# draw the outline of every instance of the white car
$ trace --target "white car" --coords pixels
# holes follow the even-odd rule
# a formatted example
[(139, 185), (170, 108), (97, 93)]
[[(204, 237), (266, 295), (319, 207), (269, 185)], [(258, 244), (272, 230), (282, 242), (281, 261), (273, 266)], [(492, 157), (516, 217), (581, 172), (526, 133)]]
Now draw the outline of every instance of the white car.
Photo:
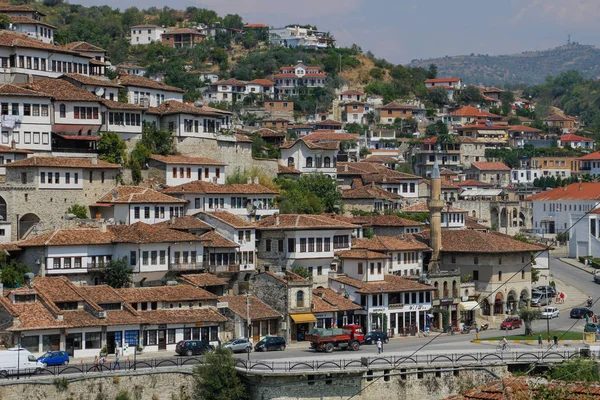
[(553, 307), (546, 307), (542, 310), (541, 314), (541, 318), (544, 319), (551, 319), (559, 316), (559, 311), (557, 308)]

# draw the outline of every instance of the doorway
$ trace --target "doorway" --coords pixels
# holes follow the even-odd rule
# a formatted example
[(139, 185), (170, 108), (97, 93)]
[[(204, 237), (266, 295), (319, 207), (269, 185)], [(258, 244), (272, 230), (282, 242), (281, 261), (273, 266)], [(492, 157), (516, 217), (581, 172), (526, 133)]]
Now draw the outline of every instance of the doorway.
[(74, 357), (74, 351), (77, 350), (81, 350), (82, 346), (82, 334), (80, 333), (70, 333), (66, 335), (66, 344), (65, 342), (66, 350), (67, 352), (70, 357)]
[(162, 329), (160, 330), (158, 330), (158, 350), (166, 350), (167, 346), (166, 334), (166, 330)]
[(107, 345), (106, 343), (108, 353), (111, 354), (115, 354), (117, 349), (122, 347), (122, 332), (120, 331), (116, 331), (114, 332), (107, 332)]

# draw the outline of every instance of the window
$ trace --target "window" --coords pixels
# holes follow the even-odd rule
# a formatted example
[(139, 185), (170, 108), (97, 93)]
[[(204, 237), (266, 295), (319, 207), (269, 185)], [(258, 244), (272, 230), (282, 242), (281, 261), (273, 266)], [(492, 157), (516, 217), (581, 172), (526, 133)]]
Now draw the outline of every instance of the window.
[(498, 281), (502, 281), (502, 271), (499, 271), (498, 274)]
[(373, 274), (371, 275), (375, 274), (375, 265), (374, 263), (370, 263), (370, 274)]
[(70, 184), (70, 174), (71, 173), (67, 172), (65, 174), (65, 182), (66, 184)]
[(63, 268), (71, 268), (71, 259), (67, 257), (63, 259)]
[(309, 238), (308, 241), (308, 252), (314, 252), (315, 250), (315, 239), (313, 238)]
[(288, 238), (288, 252), (292, 253), (295, 252), (295, 239), (293, 238)]
[(474, 263), (476, 266), (479, 262), (479, 261), (478, 257), (474, 257)]
[(132, 266), (136, 266), (137, 264), (137, 255), (136, 251), (130, 251), (130, 265)]
[(174, 167), (172, 169), (172, 176), (173, 178), (177, 178), (177, 169), (178, 168)]
[(337, 235), (335, 236), (334, 237), (334, 249), (347, 248), (349, 247), (349, 240), (348, 235)]
[(306, 238), (301, 238), (300, 241), (300, 252), (306, 252)]
[(66, 118), (66, 105), (64, 104), (60, 104), (59, 107), (59, 112), (60, 118)]
[(88, 349), (100, 349), (101, 347), (101, 341), (102, 333), (100, 332), (86, 332), (85, 335), (85, 348)]
[(23, 104), (23, 115), (26, 116), (31, 116), (31, 104)]
[(308, 168), (312, 168), (313, 166), (313, 161), (312, 157), (307, 157), (306, 160), (306, 167)]
[(265, 246), (267, 252), (270, 252), (271, 250), (271, 239), (266, 239)]
[(149, 261), (149, 252), (147, 251), (143, 251), (142, 254), (142, 265), (148, 265)]
[(358, 271), (357, 271), (359, 275), (362, 275), (363, 273), (363, 264), (364, 263), (360, 262), (358, 264)]
[(45, 184), (46, 179), (46, 175), (45, 172), (41, 172), (40, 175), (40, 183)]
[(323, 250), (323, 239), (321, 238), (317, 238), (316, 241), (316, 251), (318, 252), (322, 252)]
[(136, 207), (138, 206), (134, 207), (134, 219), (140, 219), (140, 207)]
[(54, 173), (55, 180), (55, 184), (59, 184), (60, 182), (60, 173), (56, 172), (57, 173)]
[(377, 264), (377, 273), (380, 274), (382, 273), (382, 264), (383, 263), (379, 262)]
[(159, 254), (159, 262), (162, 266), (163, 265), (166, 263), (166, 252), (165, 250), (161, 250)]
[(219, 178), (220, 178), (220, 168), (217, 168), (215, 169), (216, 173), (216, 177)]
[(158, 253), (157, 251), (151, 251), (151, 265), (157, 265), (157, 261)]
[(521, 279), (524, 280), (525, 278), (525, 270), (522, 270), (521, 273)]
[(473, 273), (473, 280), (477, 281), (478, 279), (479, 281), (479, 272), (478, 270), (474, 270)]
[(144, 217), (145, 219), (149, 219), (150, 217), (150, 207), (146, 206), (145, 208), (144, 206)]
[(296, 307), (301, 308), (305, 307), (304, 306), (304, 292), (300, 290), (300, 291), (297, 292), (296, 299)]
[(327, 252), (331, 251), (331, 240), (328, 236), (327, 238), (324, 238), (324, 251)]
[(324, 167), (326, 168), (330, 168), (331, 164), (331, 160), (330, 157), (324, 157)]

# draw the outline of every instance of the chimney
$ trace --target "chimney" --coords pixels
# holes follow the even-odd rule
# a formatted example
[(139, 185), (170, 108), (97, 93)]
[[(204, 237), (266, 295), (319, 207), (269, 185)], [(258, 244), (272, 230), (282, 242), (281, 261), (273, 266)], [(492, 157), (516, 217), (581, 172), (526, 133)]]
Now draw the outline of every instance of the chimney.
[(11, 149), (15, 150), (16, 148), (16, 142), (17, 141), (13, 140), (11, 142)]
[(275, 225), (278, 226), (280, 225), (280, 219), (279, 214), (276, 214), (275, 217)]
[(96, 165), (98, 164), (98, 160), (97, 157), (93, 157), (92, 159), (91, 157), (91, 161), (92, 165)]
[(171, 215), (170, 222), (172, 225), (175, 223), (175, 216), (173, 215)]
[(100, 232), (105, 233), (107, 232), (107, 225), (105, 221), (103, 221), (100, 225)]
[(580, 181), (578, 190), (581, 191), (582, 189), (582, 184)]
[(253, 182), (255, 184), (259, 184), (259, 180), (258, 176), (255, 176)]
[(27, 82), (28, 84), (32, 84), (34, 83), (34, 79), (32, 75), (30, 74), (28, 75), (27, 76)]
[(252, 184), (252, 179), (253, 178), (249, 177), (247, 179), (247, 184)]
[(347, 162), (344, 166), (344, 172), (348, 172), (348, 165)]

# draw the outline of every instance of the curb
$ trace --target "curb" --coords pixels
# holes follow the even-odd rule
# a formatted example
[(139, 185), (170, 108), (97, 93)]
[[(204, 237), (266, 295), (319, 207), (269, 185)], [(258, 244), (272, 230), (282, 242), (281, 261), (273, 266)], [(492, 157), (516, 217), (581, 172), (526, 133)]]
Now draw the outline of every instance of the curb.
[(584, 266), (577, 265), (580, 264), (579, 262), (569, 258), (559, 258), (559, 260), (566, 264), (567, 264), (582, 271), (591, 274), (589, 275), (593, 275), (593, 271), (592, 271)]
[[(493, 344), (500, 343), (500, 340), (490, 340), (480, 339), (476, 339), (471, 341), (472, 343), (481, 344), (486, 344), (488, 343)], [(537, 343), (537, 339), (531, 339), (527, 340), (507, 340), (509, 344), (510, 343)], [(559, 343), (583, 343), (583, 340), (559, 340)]]

